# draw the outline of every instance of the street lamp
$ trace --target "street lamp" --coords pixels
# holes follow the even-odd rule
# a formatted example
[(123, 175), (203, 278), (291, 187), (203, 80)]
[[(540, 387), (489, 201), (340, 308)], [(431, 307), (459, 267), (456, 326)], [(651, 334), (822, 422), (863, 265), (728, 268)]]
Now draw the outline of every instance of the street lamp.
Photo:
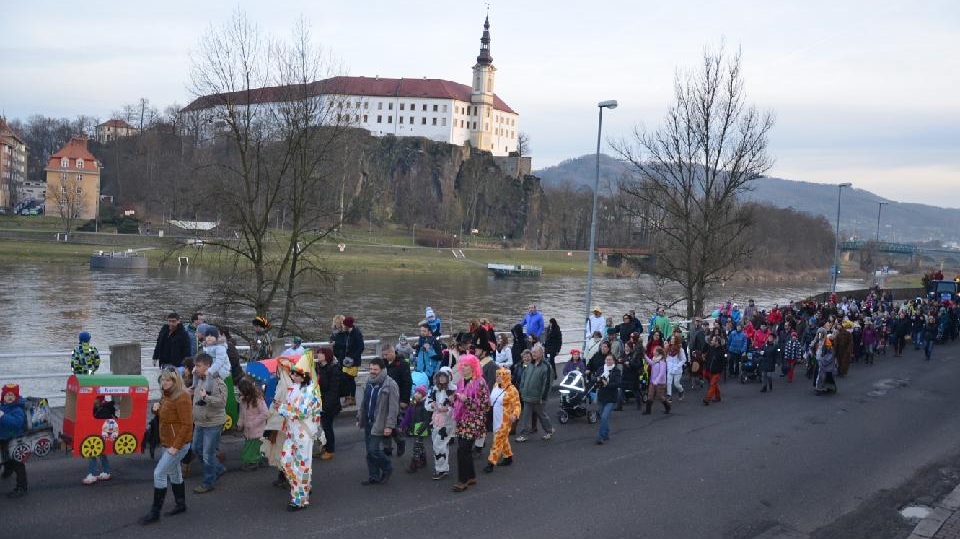
[(875, 242), (879, 243), (880, 226), (880, 222), (882, 207), (891, 202), (883, 201), (878, 201), (878, 216), (877, 221), (876, 238)]
[(598, 132), (596, 156), (596, 160), (595, 181), (593, 193), (592, 214), (589, 249), (588, 268), (588, 275), (585, 311), (585, 328), (584, 349), (586, 348), (587, 334), (587, 328), (589, 328), (589, 320), (591, 307), (592, 297), (593, 263), (595, 248), (596, 227), (600, 169), (600, 154), (603, 110), (606, 108), (615, 109), (618, 105), (617, 100), (606, 100), (598, 103)]
[(842, 183), (838, 185), (838, 200), (836, 225), (835, 248), (835, 252), (831, 283), (831, 294), (836, 291), (837, 276), (839, 273), (839, 230), (840, 208), (841, 197), (843, 188), (852, 186), (852, 183)]

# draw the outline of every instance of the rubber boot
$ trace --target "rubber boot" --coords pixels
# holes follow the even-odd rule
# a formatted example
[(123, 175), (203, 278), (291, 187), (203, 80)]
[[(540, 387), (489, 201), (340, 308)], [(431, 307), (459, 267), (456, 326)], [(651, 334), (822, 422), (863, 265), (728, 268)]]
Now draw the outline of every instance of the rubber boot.
[(644, 412), (643, 410), (642, 415), (649, 415), (651, 414), (652, 406), (652, 401), (647, 401), (645, 404)]
[(664, 406), (664, 412), (665, 414), (669, 414), (671, 410), (671, 403), (667, 401), (662, 401), (662, 402)]
[(154, 496), (153, 503), (147, 514), (142, 517), (139, 521), (141, 525), (146, 525), (158, 522), (160, 519), (160, 512), (166, 496), (167, 488), (154, 488)]
[(186, 512), (187, 508), (185, 504), (185, 483), (176, 484), (171, 482), (171, 488), (175, 502), (175, 507), (169, 511), (164, 513), (165, 516), (171, 516)]

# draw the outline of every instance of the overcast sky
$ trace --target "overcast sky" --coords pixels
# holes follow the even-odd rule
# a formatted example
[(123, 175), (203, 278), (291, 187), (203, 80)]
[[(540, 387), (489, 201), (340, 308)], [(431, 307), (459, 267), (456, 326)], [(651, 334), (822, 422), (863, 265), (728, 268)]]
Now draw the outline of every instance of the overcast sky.
[[(671, 1), (601, 0), (582, 2), (529, 0), (489, 3), (497, 93), (520, 114), (520, 129), (530, 135), (535, 169), (596, 150), (596, 102), (616, 98), (621, 107), (605, 114), (604, 138), (628, 136), (635, 125), (657, 127), (671, 101), (674, 72), (695, 66), (705, 46), (725, 40), (729, 48), (742, 48), (747, 101), (774, 112), (778, 121), (771, 135), (772, 176), (825, 183), (848, 182), (893, 200), (960, 207), (960, 2), (928, 0)], [(168, 0), (161, 2), (90, 0), (83, 2), (32, 0), (28, 2), (4, 2), (0, 15), (0, 113), (14, 119), (36, 114), (73, 117), (84, 113), (106, 120), (111, 112), (144, 96), (158, 107), (189, 102), (190, 54), (209, 25), (224, 23), (238, 6), (268, 34), (287, 36), (301, 14), (307, 19), (319, 44), (339, 58), (349, 75), (443, 78), (469, 84), (486, 10), (486, 2), (366, 0), (362, 2), (275, 0), (268, 1)]]

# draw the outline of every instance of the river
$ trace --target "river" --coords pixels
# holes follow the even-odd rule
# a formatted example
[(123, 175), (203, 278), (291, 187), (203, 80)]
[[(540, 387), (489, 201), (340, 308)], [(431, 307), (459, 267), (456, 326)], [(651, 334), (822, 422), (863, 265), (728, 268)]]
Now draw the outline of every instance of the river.
[[(113, 343), (139, 341), (149, 351), (168, 311), (177, 311), (186, 320), (191, 312), (205, 309), (208, 302), (207, 284), (213, 275), (194, 268), (114, 272), (89, 269), (85, 266), (7, 262), (0, 265), (0, 279), (7, 284), (0, 291), (0, 307), (6, 314), (6, 323), (0, 325), (0, 354), (20, 353), (22, 357), (0, 360), (0, 383), (16, 379), (16, 374), (63, 373), (69, 372), (69, 352), (62, 359), (30, 357), (31, 353), (65, 351), (74, 347), (79, 331), (90, 331), (93, 344), (104, 351)], [(507, 330), (522, 318), (528, 303), (535, 302), (547, 319), (555, 316), (568, 343), (582, 339), (586, 279), (582, 277), (546, 277), (527, 280), (499, 279), (475, 274), (384, 274), (362, 273), (337, 277), (322, 304), (315, 307), (325, 321), (338, 313), (354, 316), (366, 338), (396, 339), (401, 332), (415, 336), (417, 322), (422, 319), (425, 306), (431, 306), (444, 322), (444, 333), (464, 329), (471, 318), (489, 317), (500, 330)], [(652, 278), (631, 279), (599, 278), (594, 281), (593, 303), (617, 321), (624, 312), (635, 309), (645, 326), (653, 305), (651, 298), (671, 298), (669, 290), (660, 290)], [(756, 288), (728, 285), (717, 291), (708, 306), (729, 298), (742, 303), (753, 297), (761, 308), (798, 299), (827, 289), (826, 279), (823, 284), (771, 286)], [(49, 397), (51, 382), (25, 380), (25, 392), (32, 390)], [(839, 289), (861, 288), (860, 281), (840, 281)], [(329, 328), (317, 328), (312, 336), (329, 335)]]

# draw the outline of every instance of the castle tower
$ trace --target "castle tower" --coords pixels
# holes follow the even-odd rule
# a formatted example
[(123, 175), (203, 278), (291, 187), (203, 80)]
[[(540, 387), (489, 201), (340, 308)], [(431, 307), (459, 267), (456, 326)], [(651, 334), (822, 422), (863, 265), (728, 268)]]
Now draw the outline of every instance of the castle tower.
[(473, 85), (471, 97), (471, 111), (472, 119), (476, 124), (476, 128), (471, 130), (470, 142), (473, 147), (488, 151), (492, 151), (492, 114), (494, 98), (494, 82), (496, 69), (493, 65), (490, 50), (489, 15), (485, 20), (481, 43), (480, 52), (473, 67)]

